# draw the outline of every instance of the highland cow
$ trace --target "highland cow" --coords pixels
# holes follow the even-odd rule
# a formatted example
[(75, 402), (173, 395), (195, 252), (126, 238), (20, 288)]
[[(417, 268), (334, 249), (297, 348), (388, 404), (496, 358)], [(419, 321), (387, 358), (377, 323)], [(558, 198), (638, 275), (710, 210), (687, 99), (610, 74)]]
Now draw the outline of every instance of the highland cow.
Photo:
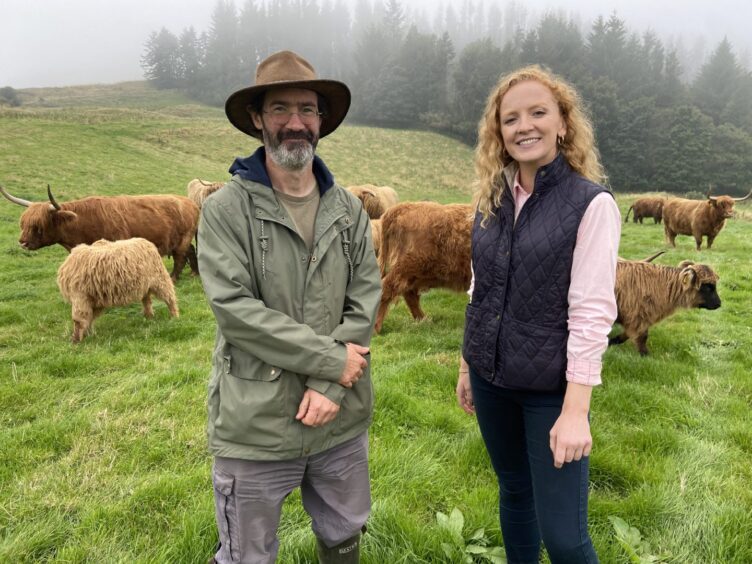
[(460, 292), (468, 291), (471, 278), (471, 234), (473, 218), (471, 205), (462, 204), (443, 205), (432, 202), (410, 202), (398, 204), (390, 209), (381, 217), (381, 245), (378, 259), (382, 274), (382, 296), (374, 330), (380, 331), (388, 308), (393, 301), (402, 295), (414, 319), (419, 320), (426, 317), (420, 306), (420, 293), (431, 288), (441, 287)]
[(683, 260), (677, 267), (658, 265), (647, 262), (652, 258), (645, 261), (633, 261), (618, 259), (615, 292), (618, 311), (616, 322), (622, 325), (623, 332), (609, 339), (609, 345), (620, 344), (629, 339), (634, 339), (637, 349), (643, 356), (648, 354), (647, 341), (649, 328), (669, 316), (680, 308), (700, 308), (713, 310), (722, 306), (716, 287), (719, 276), (708, 266)]
[(121, 196), (103, 197), (95, 196), (58, 204), (48, 187), (47, 191), (49, 203), (35, 203), (13, 196), (0, 186), (0, 191), (9, 201), (28, 208), (20, 217), (21, 235), (19, 239), (20, 246), (30, 251), (60, 243), (68, 252), (79, 244), (91, 244), (100, 239), (113, 241), (135, 237), (141, 237), (153, 243), (162, 256), (172, 256), (174, 260), (172, 279), (177, 280), (187, 260), (193, 272), (198, 275), (198, 266), (192, 241), (197, 231), (199, 210), (195, 203), (183, 196), (168, 195)]
[(186, 191), (188, 196), (200, 209), (203, 205), (206, 198), (224, 186), (225, 182), (206, 182), (200, 179), (196, 178), (188, 183)]
[(708, 200), (691, 200), (680, 198), (669, 198), (664, 205), (663, 211), (664, 229), (666, 240), (671, 246), (675, 247), (675, 239), (677, 234), (694, 236), (697, 251), (701, 249), (703, 235), (707, 237), (706, 249), (710, 249), (715, 238), (724, 226), (727, 218), (732, 217), (735, 202), (745, 200), (752, 195), (752, 191), (743, 198), (735, 198), (728, 196), (711, 196), (708, 191)]
[(629, 208), (625, 217), (625, 223), (628, 222), (629, 215), (633, 210), (633, 222), (642, 224), (644, 218), (649, 217), (653, 218), (655, 224), (660, 224), (663, 216), (663, 209), (666, 199), (662, 197), (643, 197), (636, 200)]
[(148, 318), (153, 317), (151, 295), (167, 303), (170, 315), (176, 318), (179, 314), (176, 295), (172, 281), (155, 246), (144, 238), (132, 238), (113, 242), (102, 239), (90, 245), (82, 244), (73, 248), (70, 254), (58, 269), (57, 284), (65, 301), (71, 304), (74, 326), (72, 336), (72, 343), (78, 343), (86, 336), (94, 320), (105, 308), (128, 305), (140, 301), (143, 305), (144, 316)]
[(384, 212), (398, 203), (398, 197), (396, 192), (393, 188), (386, 186), (376, 186), (369, 183), (364, 185), (346, 187), (346, 189), (360, 199), (366, 212), (371, 219), (377, 219), (381, 217)]

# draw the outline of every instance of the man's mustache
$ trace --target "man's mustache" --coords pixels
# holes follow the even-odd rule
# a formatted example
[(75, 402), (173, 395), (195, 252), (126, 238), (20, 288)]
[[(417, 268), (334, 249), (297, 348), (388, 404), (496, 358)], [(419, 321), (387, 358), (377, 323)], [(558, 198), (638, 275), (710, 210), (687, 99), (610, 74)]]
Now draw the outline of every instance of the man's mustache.
[(314, 138), (312, 133), (305, 131), (280, 131), (277, 136), (279, 142), (286, 140), (303, 140), (307, 141), (312, 144)]

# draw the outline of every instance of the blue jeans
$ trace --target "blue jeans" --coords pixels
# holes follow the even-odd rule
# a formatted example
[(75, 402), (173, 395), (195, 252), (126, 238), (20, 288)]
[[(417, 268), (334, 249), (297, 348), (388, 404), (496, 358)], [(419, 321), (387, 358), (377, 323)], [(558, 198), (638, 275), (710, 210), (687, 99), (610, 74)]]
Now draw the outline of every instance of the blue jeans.
[(598, 559), (587, 531), (588, 474), (589, 460), (586, 456), (579, 461), (567, 462), (560, 470), (554, 467), (553, 455), (549, 446), (549, 432), (560, 414), (563, 402), (563, 394), (519, 391), (502, 388), (489, 383), (471, 369), (470, 378), (474, 404), (481, 433), (499, 482), (500, 498), (499, 502), (501, 527), (508, 564), (538, 564), (541, 539), (553, 564), (583, 563), (596, 564)]

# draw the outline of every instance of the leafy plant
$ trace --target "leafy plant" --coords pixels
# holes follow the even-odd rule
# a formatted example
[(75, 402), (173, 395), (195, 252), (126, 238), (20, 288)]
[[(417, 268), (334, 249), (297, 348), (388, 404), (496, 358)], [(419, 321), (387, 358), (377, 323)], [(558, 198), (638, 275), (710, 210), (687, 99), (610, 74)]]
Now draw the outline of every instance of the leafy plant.
[(630, 562), (637, 564), (655, 564), (666, 561), (664, 557), (651, 554), (651, 547), (647, 540), (643, 539), (640, 531), (636, 528), (631, 526), (619, 517), (613, 515), (608, 517), (612, 524), (616, 533), (616, 537), (618, 542), (625, 550), (629, 558)]
[(499, 546), (489, 546), (491, 541), (486, 537), (484, 528), (479, 528), (468, 538), (463, 537), (464, 517), (461, 511), (456, 506), (448, 516), (441, 512), (437, 512), (437, 520), (440, 528), (448, 532), (452, 543), (445, 542), (441, 543), (442, 549), (451, 562), (462, 562), (471, 564), (479, 559), (496, 564), (506, 564), (506, 559), (503, 548)]

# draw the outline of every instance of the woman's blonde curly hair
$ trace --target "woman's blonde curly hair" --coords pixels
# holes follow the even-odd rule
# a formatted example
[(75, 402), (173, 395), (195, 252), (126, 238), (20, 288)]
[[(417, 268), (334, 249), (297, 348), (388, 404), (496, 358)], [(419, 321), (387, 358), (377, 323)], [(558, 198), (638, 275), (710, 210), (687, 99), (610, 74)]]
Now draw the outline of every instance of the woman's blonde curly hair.
[(591, 181), (604, 184), (607, 179), (595, 144), (592, 124), (585, 112), (581, 98), (574, 88), (562, 78), (536, 65), (521, 68), (503, 76), (494, 88), (488, 98), (485, 111), (479, 123), (478, 143), (475, 152), (475, 167), (477, 176), (473, 202), (482, 215), (484, 224), (500, 204), (504, 186), (502, 175), (504, 168), (514, 162), (504, 147), (500, 124), (500, 106), (502, 99), (512, 86), (527, 80), (534, 80), (549, 88), (558, 104), (559, 110), (566, 124), (566, 134), (559, 147), (570, 166), (581, 175)]

